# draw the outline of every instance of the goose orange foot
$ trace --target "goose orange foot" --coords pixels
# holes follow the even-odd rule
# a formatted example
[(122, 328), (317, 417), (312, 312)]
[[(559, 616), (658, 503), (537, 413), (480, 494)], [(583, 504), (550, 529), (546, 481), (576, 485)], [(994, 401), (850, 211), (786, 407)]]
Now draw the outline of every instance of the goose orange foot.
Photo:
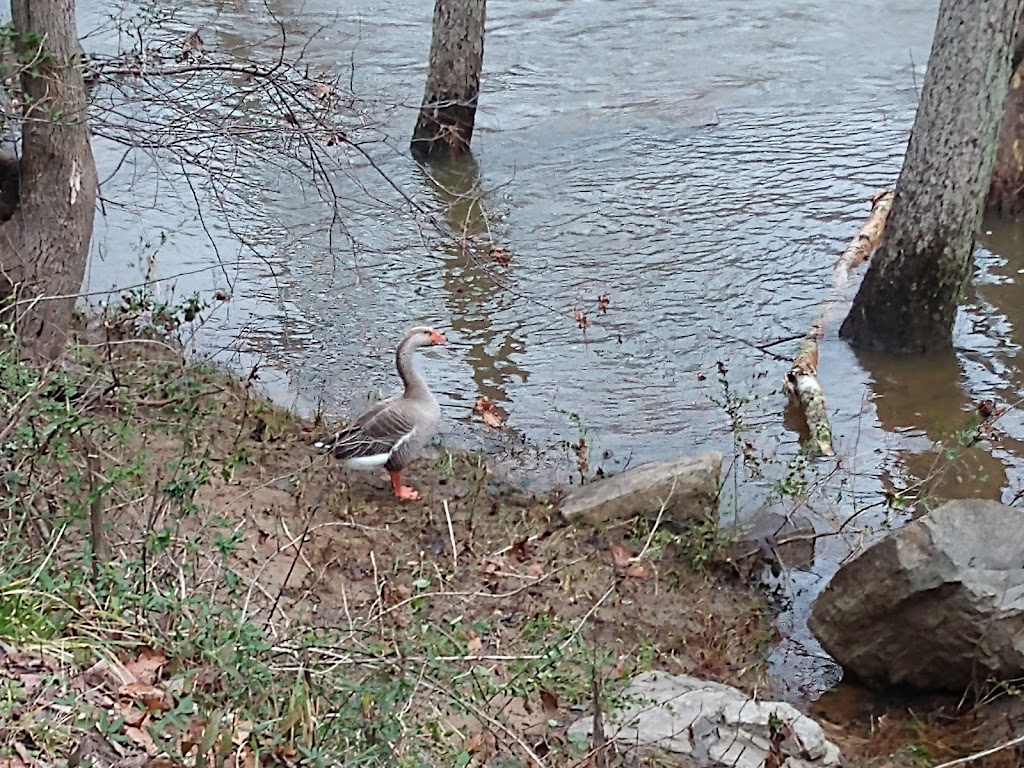
[(389, 473), (391, 478), (392, 489), (395, 496), (400, 499), (405, 500), (418, 500), (421, 496), (416, 490), (408, 486), (402, 485), (400, 475), (400, 471), (394, 471)]

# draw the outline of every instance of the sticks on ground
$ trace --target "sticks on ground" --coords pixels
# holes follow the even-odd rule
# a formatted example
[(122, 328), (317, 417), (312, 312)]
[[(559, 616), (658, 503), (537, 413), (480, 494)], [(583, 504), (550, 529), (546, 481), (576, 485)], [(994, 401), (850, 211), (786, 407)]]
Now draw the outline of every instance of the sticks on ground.
[(785, 376), (784, 388), (791, 401), (797, 404), (808, 428), (807, 451), (821, 455), (833, 455), (831, 430), (826, 409), (824, 392), (817, 378), (819, 344), (837, 303), (845, 299), (845, 290), (851, 272), (863, 264), (878, 245), (892, 204), (893, 191), (884, 189), (871, 197), (872, 209), (868, 219), (837, 261), (833, 274), (833, 288), (830, 296), (823, 304), (815, 321), (803, 339), (793, 364)]

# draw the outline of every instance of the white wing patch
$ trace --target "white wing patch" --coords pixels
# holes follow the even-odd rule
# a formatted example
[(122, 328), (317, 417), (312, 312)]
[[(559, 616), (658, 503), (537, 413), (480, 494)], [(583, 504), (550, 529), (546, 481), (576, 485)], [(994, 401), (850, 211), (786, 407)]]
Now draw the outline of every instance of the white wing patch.
[(363, 470), (366, 469), (372, 469), (384, 466), (393, 454), (403, 445), (411, 439), (415, 433), (415, 428), (406, 433), (396, 441), (388, 452), (359, 457), (355, 457), (345, 460), (345, 465), (353, 469)]
[(384, 453), (369, 456), (357, 457), (345, 460), (345, 465), (350, 468), (360, 470), (366, 470), (378, 468), (384, 466), (390, 457), (390, 453)]

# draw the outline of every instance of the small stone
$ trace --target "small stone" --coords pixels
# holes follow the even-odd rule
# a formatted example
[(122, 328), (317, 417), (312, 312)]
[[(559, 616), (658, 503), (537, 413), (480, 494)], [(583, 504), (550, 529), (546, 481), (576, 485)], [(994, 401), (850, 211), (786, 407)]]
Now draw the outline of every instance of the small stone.
[(713, 450), (693, 457), (685, 457), (669, 462), (654, 462), (641, 465), (614, 476), (586, 485), (565, 498), (560, 506), (561, 515), (568, 523), (582, 520), (592, 524), (598, 524), (611, 520), (627, 519), (638, 515), (657, 514), (663, 503), (665, 507), (665, 521), (669, 523), (695, 519), (702, 520), (715, 513), (723, 455)]

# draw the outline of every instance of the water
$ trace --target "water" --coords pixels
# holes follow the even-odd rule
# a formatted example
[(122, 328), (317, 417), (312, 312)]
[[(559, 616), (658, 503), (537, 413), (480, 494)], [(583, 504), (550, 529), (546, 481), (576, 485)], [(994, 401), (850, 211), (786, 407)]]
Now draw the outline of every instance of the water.
[[(407, 146), (425, 77), (432, 4), (369, 0), (339, 9), (327, 0), (234, 1), (204, 6), (175, 26), (180, 39), (198, 27), (208, 47), (276, 55), (281, 27), (315, 70), (340, 72), (365, 109), (364, 154), (338, 146), (316, 193), (301, 168), (283, 169), (243, 158), (232, 177), (245, 199), (219, 199), (157, 153), (130, 152), (100, 136), (95, 149), (110, 206), (99, 224), (86, 288), (98, 294), (155, 275), (165, 296), (228, 289), (233, 298), (212, 315), (197, 337), (201, 347), (244, 371), (258, 364), (263, 385), (283, 403), (336, 416), (349, 415), (371, 392), (395, 388), (389, 353), (405, 327), (433, 323), (447, 332), (452, 346), (421, 360), (446, 409), (446, 440), (521, 459), (520, 476), (544, 488), (571, 480), (573, 465), (560, 444), (586, 434), (593, 466), (610, 470), (714, 447), (732, 458), (740, 435), (762, 474), (732, 462), (726, 516), (781, 504), (771, 480), (785, 478), (798, 438), (785, 422), (780, 384), (797, 342), (758, 347), (805, 332), (829, 289), (833, 262), (869, 212), (868, 196), (895, 181), (909, 132), (938, 3), (750, 0), (696, 4), (645, 0), (493, 0), (489, 4), (483, 89), (472, 163), (427, 174), (408, 158)], [(822, 345), (820, 379), (826, 391), (839, 459), (790, 475), (811, 485), (784, 506), (801, 508), (824, 533), (855, 515), (855, 529), (899, 522), (877, 505), (880, 493), (935, 473), (939, 441), (964, 424), (975, 399), (1015, 402), (1023, 386), (1019, 369), (1024, 228), (993, 221), (980, 241), (977, 289), (957, 324), (955, 356), (912, 364), (856, 356), (832, 335)], [(819, 540), (815, 565), (792, 579), (785, 640), (774, 653), (779, 695), (798, 700), (816, 696), (839, 675), (802, 626), (810, 601), (858, 539), (856, 534)], [(1015, 410), (999, 424), (1007, 435), (968, 453), (932, 484), (939, 495), (1014, 499), (1020, 488), (1023, 423)], [(117, 47), (103, 0), (80, 0), (80, 27), (93, 30), (92, 50)], [(470, 408), (480, 394), (493, 400), (519, 438), (501, 440), (484, 433)], [(509, 249), (508, 265), (438, 235), (438, 225)], [(739, 420), (730, 417), (717, 362), (724, 361)], [(588, 315), (585, 330), (574, 320), (574, 307)]]

